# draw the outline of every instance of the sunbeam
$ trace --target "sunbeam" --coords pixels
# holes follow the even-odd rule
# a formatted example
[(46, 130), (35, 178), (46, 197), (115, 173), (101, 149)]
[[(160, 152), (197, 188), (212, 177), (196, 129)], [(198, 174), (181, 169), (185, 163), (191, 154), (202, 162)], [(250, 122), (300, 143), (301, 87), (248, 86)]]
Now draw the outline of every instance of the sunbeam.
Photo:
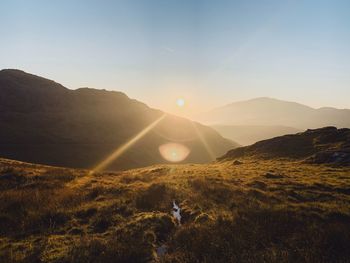
[(106, 167), (112, 162), (119, 157), (128, 149), (132, 146), (150, 131), (161, 121), (164, 119), (167, 114), (165, 112), (164, 114), (146, 127), (127, 142), (119, 147), (111, 154), (105, 159), (96, 166), (90, 173), (91, 174), (101, 170)]
[(214, 161), (216, 158), (215, 154), (214, 154), (209, 145), (202, 134), (201, 133), (194, 122), (192, 122), (193, 127), (198, 137), (202, 143), (206, 150), (212, 161)]

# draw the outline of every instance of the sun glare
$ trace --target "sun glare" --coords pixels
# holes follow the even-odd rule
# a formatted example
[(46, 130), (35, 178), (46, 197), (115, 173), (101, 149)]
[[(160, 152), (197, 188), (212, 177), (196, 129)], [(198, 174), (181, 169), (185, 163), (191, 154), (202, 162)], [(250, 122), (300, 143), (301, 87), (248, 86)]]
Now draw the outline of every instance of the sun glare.
[(179, 107), (183, 107), (185, 104), (185, 100), (182, 98), (178, 98), (176, 101), (177, 106)]

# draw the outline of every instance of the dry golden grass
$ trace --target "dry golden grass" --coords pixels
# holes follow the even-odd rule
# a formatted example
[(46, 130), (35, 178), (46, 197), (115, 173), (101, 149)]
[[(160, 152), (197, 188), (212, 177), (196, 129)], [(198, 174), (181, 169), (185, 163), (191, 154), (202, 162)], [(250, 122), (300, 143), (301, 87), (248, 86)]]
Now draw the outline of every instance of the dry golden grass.
[[(244, 157), (240, 162), (228, 161), (202, 165), (161, 165), (122, 172), (108, 172), (89, 175), (88, 171), (42, 166), (0, 159), (0, 262), (147, 262), (151, 261), (172, 262), (350, 262), (350, 252), (348, 248), (350, 241), (350, 168), (311, 165), (299, 162), (276, 160), (262, 160)], [(183, 224), (179, 227), (171, 216), (172, 200), (180, 204)], [(154, 251), (164, 243), (168, 249), (164, 257), (158, 259)]]

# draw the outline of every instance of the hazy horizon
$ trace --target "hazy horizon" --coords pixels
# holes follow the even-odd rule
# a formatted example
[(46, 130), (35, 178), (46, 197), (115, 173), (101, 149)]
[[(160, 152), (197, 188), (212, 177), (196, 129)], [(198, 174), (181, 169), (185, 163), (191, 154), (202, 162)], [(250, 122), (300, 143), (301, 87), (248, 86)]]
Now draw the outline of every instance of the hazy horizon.
[[(120, 91), (155, 108), (183, 116), (189, 116), (234, 102), (259, 97), (267, 97), (296, 102), (316, 108), (322, 107), (349, 108), (350, 58), (350, 20), (347, 13), (350, 3), (343, 1), (283, 1), (201, 1), (153, 1), (144, 1), (68, 1), (53, 2), (41, 1), (2, 1), (0, 11), (0, 30), (2, 37), (0, 45), (0, 68), (15, 68), (54, 80), (71, 89), (86, 87)], [(182, 97), (185, 102), (185, 107), (178, 107), (175, 101)]]
[(55, 0), (2, 0), (0, 7), (0, 262), (23, 263), (80, 263), (85, 262), (108, 263), (128, 262), (143, 263), (155, 262), (174, 263), (210, 262), (215, 263), (240, 262), (261, 262), (350, 263), (350, 53), (350, 0)]

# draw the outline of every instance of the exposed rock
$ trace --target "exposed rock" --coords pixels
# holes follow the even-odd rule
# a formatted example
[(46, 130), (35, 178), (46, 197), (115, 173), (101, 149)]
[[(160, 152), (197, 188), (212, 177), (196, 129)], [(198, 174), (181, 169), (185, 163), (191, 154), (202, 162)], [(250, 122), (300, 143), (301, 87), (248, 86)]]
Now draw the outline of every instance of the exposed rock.
[(339, 164), (346, 165), (350, 165), (350, 152), (340, 151), (326, 151), (328, 152), (323, 152), (317, 153), (306, 159), (306, 162), (318, 164), (327, 163)]
[(269, 172), (267, 172), (264, 176), (265, 178), (270, 179), (279, 179), (284, 177), (284, 176), (280, 174), (276, 174)]
[(233, 163), (233, 165), (240, 165), (244, 163), (238, 160), (235, 160)]

